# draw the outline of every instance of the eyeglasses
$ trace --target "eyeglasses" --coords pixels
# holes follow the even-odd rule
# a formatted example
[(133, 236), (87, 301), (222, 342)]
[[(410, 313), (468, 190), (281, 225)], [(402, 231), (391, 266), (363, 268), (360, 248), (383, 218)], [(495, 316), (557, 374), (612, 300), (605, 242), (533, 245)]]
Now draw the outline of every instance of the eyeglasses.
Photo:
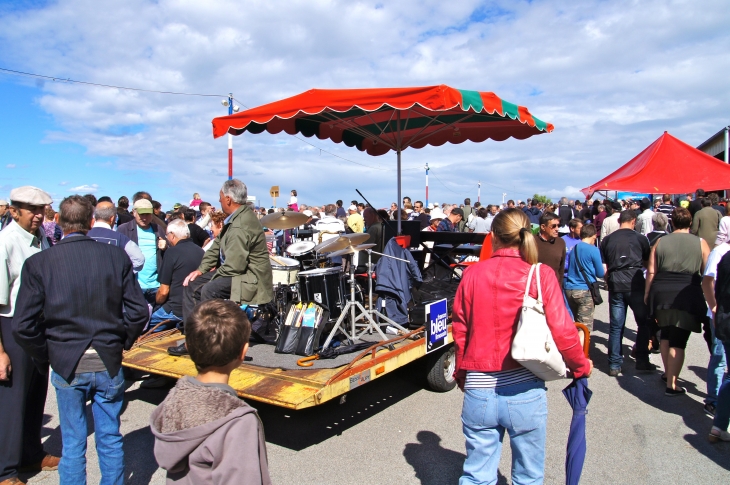
[(551, 224), (547, 226), (549, 227), (548, 228), (552, 229), (560, 227), (559, 226), (559, 224)]

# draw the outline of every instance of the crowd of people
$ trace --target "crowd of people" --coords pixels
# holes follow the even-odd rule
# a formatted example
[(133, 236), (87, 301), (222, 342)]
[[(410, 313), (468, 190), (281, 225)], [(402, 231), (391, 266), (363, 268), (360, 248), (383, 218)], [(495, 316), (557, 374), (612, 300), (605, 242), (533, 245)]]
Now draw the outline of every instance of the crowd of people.
[[(20, 470), (60, 470), (62, 483), (86, 483), (86, 401), (91, 400), (102, 483), (123, 483), (124, 461), (119, 423), (125, 389), (122, 355), (142, 332), (178, 328), (185, 332), (185, 342), (167, 350), (172, 355), (189, 355), (199, 375), (179, 380), (152, 416), (151, 429), (156, 438), (155, 456), (172, 483), (211, 483), (212, 467), (222, 483), (270, 483), (262, 426), (253, 409), (238, 399), (228, 383), (229, 374), (245, 359), (251, 327), (240, 304), (265, 304), (274, 300), (270, 254), (285, 250), (297, 231), (267, 229), (259, 221), (279, 209), (258, 207), (248, 201), (247, 186), (234, 178), (221, 186), (217, 207), (195, 194), (187, 205), (177, 204), (168, 212), (145, 191), (118, 198), (73, 195), (60, 202), (57, 213), (47, 192), (31, 186), (15, 188), (0, 208), (0, 378), (0, 485), (18, 484)], [(300, 230), (311, 230), (317, 243), (343, 233), (368, 233), (375, 244), (383, 241), (381, 219), (419, 222), (422, 231), (492, 233), (493, 257), (464, 271), (454, 302), (453, 317), (457, 382), (465, 393), (462, 417), (468, 452), (461, 483), (481, 483), (496, 480), (500, 443), (507, 429), (515, 458), (513, 480), (540, 482), (543, 473), (547, 414), (544, 382), (512, 359), (508, 350), (531, 266), (538, 263), (546, 319), (557, 347), (576, 378), (590, 375), (594, 364), (584, 356), (574, 320), (593, 330), (595, 305), (601, 304), (600, 279), (608, 291), (609, 319), (608, 360), (610, 377), (620, 376), (624, 362), (622, 346), (627, 311), (632, 310), (638, 329), (632, 354), (637, 372), (654, 372), (649, 354), (660, 352), (667, 398), (685, 394), (679, 379), (690, 334), (703, 332), (709, 349), (706, 412), (715, 418), (708, 439), (730, 441), (730, 382), (725, 375), (730, 339), (730, 218), (725, 212), (726, 201), (701, 190), (678, 199), (667, 194), (656, 200), (561, 200), (556, 204), (532, 200), (487, 205), (413, 202), (408, 197), (381, 210), (355, 200), (315, 206), (300, 203), (293, 189), (286, 208), (308, 216)], [(63, 460), (42, 450), (41, 427), (49, 379), (56, 391), (63, 444)], [(514, 410), (514, 396), (521, 396), (523, 423), (504, 418)], [(488, 418), (478, 409), (486, 401), (496, 402)], [(166, 385), (166, 379), (146, 379), (143, 387)], [(238, 453), (225, 453), (235, 440)]]

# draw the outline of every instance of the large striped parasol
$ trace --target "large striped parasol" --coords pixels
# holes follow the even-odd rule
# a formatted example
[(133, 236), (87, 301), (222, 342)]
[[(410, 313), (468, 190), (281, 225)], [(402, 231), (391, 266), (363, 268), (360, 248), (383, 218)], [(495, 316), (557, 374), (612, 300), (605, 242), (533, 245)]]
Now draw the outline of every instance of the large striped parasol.
[[(427, 145), (439, 146), (445, 143), (480, 142), (490, 139), (502, 141), (510, 137), (523, 139), (553, 130), (553, 125), (534, 117), (527, 108), (505, 101), (493, 93), (457, 89), (444, 85), (423, 87), (352, 89), (333, 90), (325, 89), (312, 89), (301, 94), (234, 114), (213, 119), (213, 133), (216, 138), (228, 134), (239, 135), (245, 132), (257, 134), (266, 131), (273, 134), (284, 132), (291, 135), (300, 134), (345, 144), (374, 156), (384, 155), (391, 150), (397, 151), (398, 204), (401, 204), (401, 152), (409, 147), (421, 148)], [(398, 230), (400, 233), (400, 210), (398, 210)]]

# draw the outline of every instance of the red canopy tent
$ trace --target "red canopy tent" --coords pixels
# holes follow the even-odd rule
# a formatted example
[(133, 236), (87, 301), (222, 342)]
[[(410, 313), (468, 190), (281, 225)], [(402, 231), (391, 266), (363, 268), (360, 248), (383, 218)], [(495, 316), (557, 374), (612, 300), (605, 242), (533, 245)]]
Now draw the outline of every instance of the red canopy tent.
[(730, 166), (715, 158), (699, 150), (665, 132), (662, 136), (627, 163), (603, 179), (581, 190), (588, 197), (599, 191), (620, 191), (653, 194), (665, 193), (674, 194), (694, 192), (698, 188), (705, 190), (721, 190), (730, 187)]

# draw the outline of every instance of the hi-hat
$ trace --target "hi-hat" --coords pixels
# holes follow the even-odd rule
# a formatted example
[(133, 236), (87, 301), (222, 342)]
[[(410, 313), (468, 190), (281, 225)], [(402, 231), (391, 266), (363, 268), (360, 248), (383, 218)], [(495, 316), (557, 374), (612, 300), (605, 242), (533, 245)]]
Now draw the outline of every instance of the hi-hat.
[(309, 218), (308, 216), (302, 213), (291, 211), (287, 211), (285, 212), (275, 212), (262, 217), (260, 221), (263, 226), (272, 229), (289, 229), (297, 227), (305, 223)]
[(372, 248), (376, 246), (373, 242), (368, 244), (363, 244), (356, 246), (350, 246), (346, 248), (329, 254), (328, 257), (332, 258), (333, 257), (343, 256)]

